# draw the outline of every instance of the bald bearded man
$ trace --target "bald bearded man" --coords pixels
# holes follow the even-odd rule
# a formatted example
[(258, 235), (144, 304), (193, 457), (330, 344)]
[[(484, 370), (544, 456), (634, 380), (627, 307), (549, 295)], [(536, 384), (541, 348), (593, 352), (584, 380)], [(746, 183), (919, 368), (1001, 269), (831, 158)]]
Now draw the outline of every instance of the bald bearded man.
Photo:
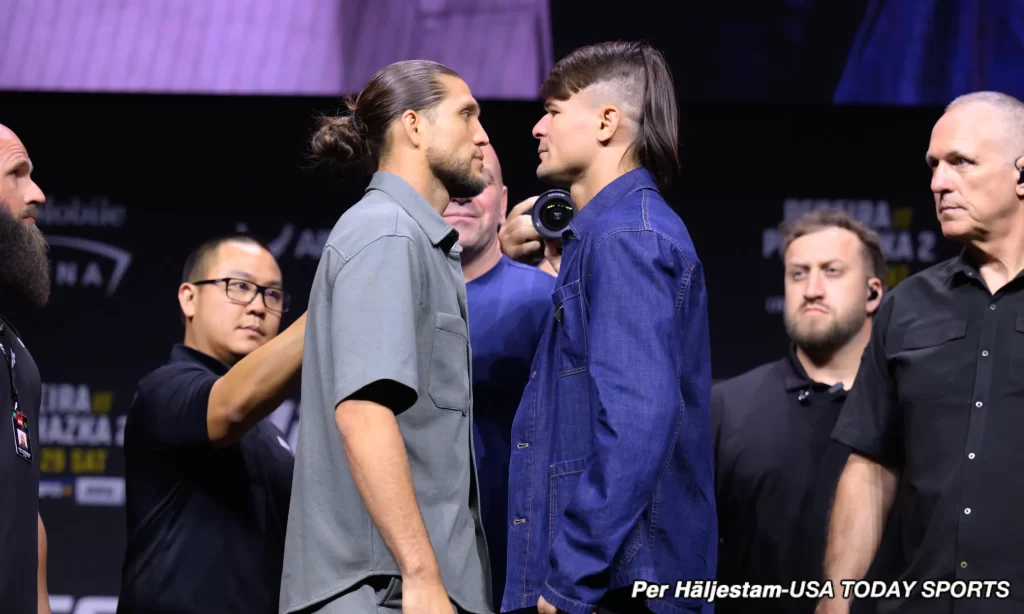
[(462, 266), (466, 285), (472, 365), (474, 419), (474, 448), (476, 453), (482, 517), (491, 562), (493, 595), (499, 600), (504, 591), (506, 563), (508, 470), (511, 451), (511, 424), (529, 376), (529, 370), (545, 318), (550, 317), (555, 278), (537, 268), (517, 262), (502, 253), (497, 233), (504, 222), (509, 190), (503, 183), (501, 167), (493, 146), (485, 145), (483, 174), (488, 186), (475, 198), (451, 199), (443, 218), (459, 232), (458, 244), (463, 247)]
[[(11, 322), (0, 313), (0, 353), (5, 364), (0, 367), (0, 445), (8, 448), (0, 451), (0, 487), (4, 502), (0, 507), (0, 603), (4, 612), (11, 614), (49, 614), (46, 580), (46, 544), (45, 531), (38, 510), (39, 465), (38, 460), (38, 420), (41, 398), (41, 381), (36, 364)], [(44, 193), (31, 177), (33, 166), (23, 143), (12, 130), (0, 124), (0, 312), (19, 299), (41, 307), (48, 302), (50, 287), (49, 266), (45, 239), (35, 223), (37, 207), (45, 201)]]

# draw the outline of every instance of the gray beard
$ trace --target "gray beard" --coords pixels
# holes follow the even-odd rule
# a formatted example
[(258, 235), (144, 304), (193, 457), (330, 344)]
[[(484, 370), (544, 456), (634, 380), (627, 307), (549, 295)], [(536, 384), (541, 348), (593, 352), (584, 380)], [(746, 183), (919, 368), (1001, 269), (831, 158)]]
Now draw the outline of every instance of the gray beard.
[(48, 258), (48, 246), (42, 233), (36, 225), (20, 221), (11, 215), (9, 208), (0, 205), (0, 288), (5, 293), (27, 300), (38, 307), (48, 303), (51, 288), (50, 277), (50, 264)]

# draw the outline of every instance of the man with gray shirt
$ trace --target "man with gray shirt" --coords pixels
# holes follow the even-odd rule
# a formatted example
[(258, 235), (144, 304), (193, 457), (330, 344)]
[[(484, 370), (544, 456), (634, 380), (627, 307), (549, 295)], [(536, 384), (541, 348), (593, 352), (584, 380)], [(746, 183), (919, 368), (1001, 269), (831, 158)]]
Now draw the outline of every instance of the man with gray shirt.
[(479, 107), (466, 83), (450, 69), (429, 61), (408, 61), (389, 65), (376, 74), (349, 107), (350, 115), (327, 118), (313, 140), (313, 153), (321, 159), (360, 164), (374, 174), (364, 197), (341, 217), (327, 240), (311, 290), (302, 382), (303, 417), (300, 423), (281, 592), (281, 611), (355, 614), (385, 612), (449, 613), (487, 613), (493, 611), (486, 541), (481, 523), (472, 437), (472, 400), (466, 299), (457, 232), (441, 217), (451, 198), (471, 198), (485, 189), (482, 148), (489, 140), (479, 121)]

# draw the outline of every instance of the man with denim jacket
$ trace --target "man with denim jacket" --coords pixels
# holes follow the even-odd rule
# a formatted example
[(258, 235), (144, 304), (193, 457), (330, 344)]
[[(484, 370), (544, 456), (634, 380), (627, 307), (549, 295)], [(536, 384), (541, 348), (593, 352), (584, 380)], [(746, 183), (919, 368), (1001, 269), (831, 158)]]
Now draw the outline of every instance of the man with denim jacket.
[[(677, 115), (672, 78), (661, 54), (640, 43), (607, 43), (576, 50), (557, 64), (541, 89), (547, 112), (533, 129), (539, 144), (539, 178), (568, 188), (578, 212), (563, 237), (561, 258), (549, 244), (546, 252), (558, 273), (552, 318), (547, 322), (513, 426), (510, 471), (508, 566), (502, 612), (536, 605), (540, 613), (713, 612), (713, 604), (697, 595), (695, 580), (711, 580), (716, 564), (717, 535), (710, 422), (710, 353), (703, 270), (685, 226), (659, 192), (678, 168)], [(635, 589), (670, 584), (657, 599)]]

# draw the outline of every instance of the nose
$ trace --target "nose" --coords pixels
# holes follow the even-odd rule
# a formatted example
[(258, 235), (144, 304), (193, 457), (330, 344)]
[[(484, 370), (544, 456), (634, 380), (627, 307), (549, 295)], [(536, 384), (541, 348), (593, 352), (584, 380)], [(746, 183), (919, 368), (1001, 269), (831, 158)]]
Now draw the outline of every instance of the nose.
[(945, 162), (941, 162), (933, 169), (932, 178), (930, 184), (930, 188), (934, 194), (939, 195), (951, 192), (955, 190), (955, 186), (953, 182), (952, 171)]
[(824, 283), (822, 274), (817, 271), (811, 271), (808, 275), (804, 288), (804, 294), (805, 300), (814, 300), (822, 298), (824, 295)]
[(475, 134), (474, 139), (474, 144), (480, 147), (485, 146), (489, 144), (489, 137), (488, 135), (478, 120), (477, 125), (478, 129)]
[(28, 188), (25, 194), (25, 198), (26, 204), (42, 205), (45, 201), (45, 196), (41, 188), (33, 180), (29, 179), (29, 183)]
[(532, 133), (535, 138), (539, 139), (547, 135), (548, 125), (548, 121), (549, 115), (545, 114), (535, 125), (533, 128)]
[(248, 304), (245, 312), (261, 316), (266, 314), (267, 310), (265, 294), (259, 291)]

